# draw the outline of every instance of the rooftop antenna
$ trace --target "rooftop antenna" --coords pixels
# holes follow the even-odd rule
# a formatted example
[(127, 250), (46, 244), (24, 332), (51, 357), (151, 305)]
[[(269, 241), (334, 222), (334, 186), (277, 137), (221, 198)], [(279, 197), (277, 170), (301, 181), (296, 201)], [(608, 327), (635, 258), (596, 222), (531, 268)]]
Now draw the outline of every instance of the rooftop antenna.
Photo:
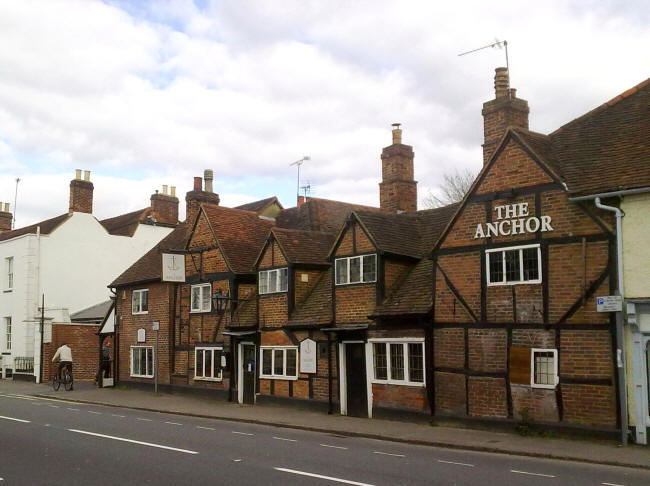
[(17, 208), (17, 197), (18, 185), (21, 180), (20, 178), (16, 178), (16, 186), (15, 191), (14, 208), (13, 223), (12, 229), (15, 229), (16, 218)]
[(300, 193), (300, 166), (306, 161), (310, 160), (310, 156), (304, 156), (303, 158), (294, 162), (289, 165), (292, 166), (297, 166), (297, 197), (299, 197)]
[(458, 56), (461, 56), (479, 51), (488, 48), (492, 48), (505, 49), (506, 67), (509, 73), (508, 45), (507, 40), (500, 41), (495, 37), (495, 42), (491, 44), (484, 46), (468, 51), (458, 54)]
[(308, 180), (306, 184), (307, 185), (301, 186), (302, 191), (303, 190), (305, 201), (307, 200), (308, 196), (311, 192), (311, 184)]

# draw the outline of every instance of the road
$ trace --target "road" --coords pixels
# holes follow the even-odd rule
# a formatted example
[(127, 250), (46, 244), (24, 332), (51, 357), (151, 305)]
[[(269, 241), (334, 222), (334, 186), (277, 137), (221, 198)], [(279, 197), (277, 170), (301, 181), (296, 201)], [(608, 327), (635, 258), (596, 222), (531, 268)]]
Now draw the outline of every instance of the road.
[[(647, 486), (650, 482), (650, 472), (644, 470), (420, 446), (242, 423), (57, 401), (16, 394), (0, 394), (0, 484), (5, 485), (111, 485), (146, 484), (169, 485), (199, 484), (206, 485), (331, 485), (340, 484), (385, 486), (404, 485), (601, 485)], [(576, 447), (585, 447), (584, 443), (576, 442)]]

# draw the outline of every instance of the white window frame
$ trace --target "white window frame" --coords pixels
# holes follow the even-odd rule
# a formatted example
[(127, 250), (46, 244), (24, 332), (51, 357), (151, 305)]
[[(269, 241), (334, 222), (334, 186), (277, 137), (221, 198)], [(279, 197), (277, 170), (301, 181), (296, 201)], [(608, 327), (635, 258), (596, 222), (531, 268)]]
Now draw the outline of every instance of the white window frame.
[[(357, 255), (348, 257), (336, 258), (334, 268), (335, 272), (334, 281), (337, 286), (360, 284), (369, 283), (373, 283), (377, 281), (377, 254), (364, 254), (362, 255)], [(363, 267), (364, 263), (364, 257), (368, 256), (373, 256), (374, 258), (375, 278), (372, 280), (364, 280), (364, 271)], [(359, 282), (350, 282), (350, 260), (354, 259), (360, 259), (360, 278)], [(346, 271), (346, 281), (344, 282), (338, 283), (338, 267), (337, 262), (342, 261), (347, 260)]]
[[(139, 315), (148, 314), (148, 304), (149, 300), (148, 296), (149, 290), (148, 288), (146, 289), (139, 289), (133, 290), (132, 295), (132, 315)], [(147, 310), (142, 310), (142, 299), (141, 295), (145, 293), (147, 294)], [(136, 312), (135, 300), (137, 295), (141, 296), (137, 298), (138, 305), (138, 309)]]
[(14, 262), (14, 257), (5, 257), (5, 291), (12, 291), (14, 287), (14, 277), (15, 273)]
[[(154, 372), (156, 364), (155, 361), (155, 357), (153, 351), (153, 346), (130, 346), (130, 377), (150, 378), (154, 378)], [(145, 349), (145, 372), (146, 370), (146, 363), (147, 361), (146, 356), (150, 350), (152, 356), (152, 365), (151, 374), (134, 374), (134, 364), (133, 353), (135, 349)]]
[[(370, 371), (372, 375), (371, 383), (388, 384), (421, 387), (426, 387), (426, 349), (424, 343), (424, 338), (377, 338), (367, 340), (371, 344), (372, 356), (372, 368)], [(423, 355), (422, 358), (423, 382), (415, 382), (409, 381), (410, 372), (409, 365), (410, 367), (408, 348), (408, 343), (418, 343), (422, 344)], [(403, 348), (404, 364), (404, 380), (396, 380), (391, 378), (391, 363), (390, 344), (402, 344)], [(375, 361), (375, 349), (374, 344), (380, 344), (382, 343), (386, 346), (387, 368), (387, 379), (377, 379), (375, 376), (374, 359)]]
[[(288, 267), (283, 267), (275, 269), (267, 270), (263, 270), (259, 271), (258, 276), (258, 290), (260, 295), (287, 292), (288, 290)], [(270, 280), (269, 276), (273, 273), (276, 273), (276, 290), (270, 290), (268, 284)], [(280, 284), (281, 280), (281, 273), (286, 274), (285, 283), (285, 288), (281, 288)], [(263, 279), (265, 282), (265, 286), (263, 289), (262, 283)], [(266, 277), (262, 277), (263, 274)]]
[[(221, 362), (217, 363), (215, 361), (215, 355), (217, 350), (223, 352), (223, 347), (219, 346), (201, 346), (195, 348), (195, 356), (194, 369), (195, 373), (194, 380), (221, 382), (223, 369), (221, 367)], [(207, 351), (212, 352), (212, 357), (211, 361), (212, 367), (212, 376), (205, 376), (205, 356), (202, 361), (203, 365), (202, 376), (197, 375), (197, 356), (199, 352), (205, 353)]]
[[(202, 283), (201, 284), (191, 285), (190, 292), (190, 313), (203, 313), (211, 311), (212, 289), (212, 283)], [(199, 287), (200, 291), (199, 302), (199, 306), (195, 308), (194, 293), (194, 289)], [(203, 308), (203, 299), (206, 288), (209, 295), (207, 308)]]
[(5, 318), (4, 316), (5, 326), (5, 338), (6, 336), (5, 345), (5, 351), (11, 351), (12, 347), (12, 317), (10, 316), (6, 316)]
[[(297, 380), (299, 371), (299, 351), (297, 346), (260, 346), (260, 360), (259, 362), (260, 378), (267, 379)], [(287, 350), (295, 350), (296, 356), (296, 375), (286, 375), (287, 365)], [(275, 351), (282, 350), (283, 352), (283, 375), (275, 374)], [(271, 374), (264, 374), (263, 350), (271, 350)]]
[[(558, 365), (558, 354), (557, 349), (545, 348), (531, 348), (531, 387), (538, 388), (555, 389), (559, 382)], [(539, 384), (535, 382), (535, 353), (542, 352), (546, 353), (551, 352), (553, 353), (554, 367), (554, 384)]]
[[(501, 286), (508, 285), (531, 284), (538, 284), (542, 282), (542, 276), (541, 249), (539, 244), (533, 244), (527, 245), (505, 247), (485, 250), (486, 266), (486, 277), (488, 286)], [(505, 252), (510, 251), (519, 250), (519, 266), (520, 278), (524, 276), (523, 257), (523, 249), (537, 248), (538, 268), (538, 278), (533, 280), (528, 280), (506, 281), (506, 265)], [(502, 252), (502, 267), (503, 281), (493, 282), (490, 279), (490, 254), (498, 252)]]

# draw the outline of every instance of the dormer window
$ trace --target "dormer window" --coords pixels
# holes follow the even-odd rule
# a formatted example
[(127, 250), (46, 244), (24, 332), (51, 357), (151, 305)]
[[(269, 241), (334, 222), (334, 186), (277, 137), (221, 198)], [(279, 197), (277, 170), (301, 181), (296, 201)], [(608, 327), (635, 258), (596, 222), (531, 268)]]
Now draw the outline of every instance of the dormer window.
[(286, 292), (288, 288), (288, 267), (278, 269), (259, 271), (259, 294), (265, 294), (282, 292)]
[(376, 281), (376, 254), (349, 257), (335, 259), (336, 285), (344, 285), (358, 283), (368, 283)]

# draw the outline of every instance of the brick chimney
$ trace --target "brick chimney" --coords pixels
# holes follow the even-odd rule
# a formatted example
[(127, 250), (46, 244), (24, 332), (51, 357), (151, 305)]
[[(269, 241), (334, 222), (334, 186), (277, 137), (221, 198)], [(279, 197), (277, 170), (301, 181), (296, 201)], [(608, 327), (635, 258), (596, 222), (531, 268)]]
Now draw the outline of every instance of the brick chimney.
[(4, 203), (4, 209), (2, 203), (0, 203), (0, 233), (8, 231), (11, 231), (12, 227), (12, 214), (10, 211), (10, 207), (9, 203)]
[(92, 214), (93, 198), (93, 193), (94, 187), (90, 179), (90, 171), (84, 171), (84, 179), (81, 178), (81, 169), (76, 169), (75, 178), (70, 183), (70, 191), (69, 212), (80, 212)]
[(402, 131), (399, 123), (394, 123), (392, 133), (393, 143), (382, 150), (381, 158), (382, 162), (382, 181), (379, 185), (380, 191), (380, 208), (387, 212), (417, 212), (417, 183), (414, 179), (414, 153), (411, 146), (402, 144)]
[[(194, 183), (193, 190), (186, 193), (186, 222), (192, 222), (198, 212), (200, 204), (208, 204), (219, 205), (220, 200), (219, 195), (212, 192), (212, 171), (208, 169), (204, 172), (204, 176), (207, 176), (208, 180), (206, 182), (206, 190), (202, 188), (203, 180), (201, 177), (194, 177)], [(207, 190), (210, 187), (210, 191)]]
[(155, 192), (157, 193), (151, 195), (151, 207), (153, 212), (153, 216), (156, 220), (159, 223), (175, 225), (178, 223), (178, 217), (179, 201), (175, 194), (176, 187), (171, 185), (171, 194), (168, 194), (168, 186), (163, 184), (162, 193)]
[(485, 165), (493, 154), (499, 142), (509, 126), (518, 127), (528, 129), (528, 119), (529, 109), (527, 100), (516, 98), (516, 90), (509, 87), (509, 74), (507, 68), (499, 66), (496, 70), (494, 81), (495, 91), (495, 99), (483, 104), (482, 114), (484, 118), (484, 129), (483, 160)]

